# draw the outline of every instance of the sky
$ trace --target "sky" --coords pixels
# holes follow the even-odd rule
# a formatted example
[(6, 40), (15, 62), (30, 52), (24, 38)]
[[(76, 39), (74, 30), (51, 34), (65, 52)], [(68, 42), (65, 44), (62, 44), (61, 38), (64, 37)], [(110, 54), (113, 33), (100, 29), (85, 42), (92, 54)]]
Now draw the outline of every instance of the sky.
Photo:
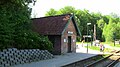
[(65, 7), (66, 6), (72, 6), (76, 9), (84, 10), (83, 9), (89, 10), (89, 12), (95, 12), (95, 13), (99, 12), (103, 14), (103, 15), (107, 15), (113, 12), (114, 13), (115, 13), (120, 16), (120, 0), (37, 0), (37, 1), (35, 5), (36, 6), (31, 7), (33, 8), (32, 14), (33, 15), (31, 16), (36, 15), (36, 17), (44, 17), (46, 12), (50, 10), (52, 8), (56, 10), (58, 10)]

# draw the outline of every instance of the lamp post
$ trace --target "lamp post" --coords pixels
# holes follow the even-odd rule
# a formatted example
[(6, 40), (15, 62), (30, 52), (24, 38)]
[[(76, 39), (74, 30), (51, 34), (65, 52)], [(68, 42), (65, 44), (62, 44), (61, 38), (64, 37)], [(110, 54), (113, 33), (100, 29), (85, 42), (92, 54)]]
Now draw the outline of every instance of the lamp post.
[(115, 45), (116, 33), (114, 31), (113, 35), (114, 43), (114, 47)]
[(87, 54), (88, 52), (88, 26), (92, 24), (91, 23), (87, 23)]
[(91, 40), (91, 45), (92, 47), (92, 42), (93, 40), (92, 41), (93, 37), (93, 33), (92, 35), (93, 31), (94, 30), (90, 30)]

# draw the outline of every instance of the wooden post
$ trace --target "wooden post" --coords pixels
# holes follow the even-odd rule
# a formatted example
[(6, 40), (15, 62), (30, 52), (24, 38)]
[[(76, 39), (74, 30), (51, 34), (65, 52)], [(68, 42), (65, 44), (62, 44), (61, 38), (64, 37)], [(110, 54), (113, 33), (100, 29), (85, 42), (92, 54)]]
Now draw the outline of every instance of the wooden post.
[(96, 25), (94, 23), (94, 32), (93, 39), (95, 42), (96, 38)]

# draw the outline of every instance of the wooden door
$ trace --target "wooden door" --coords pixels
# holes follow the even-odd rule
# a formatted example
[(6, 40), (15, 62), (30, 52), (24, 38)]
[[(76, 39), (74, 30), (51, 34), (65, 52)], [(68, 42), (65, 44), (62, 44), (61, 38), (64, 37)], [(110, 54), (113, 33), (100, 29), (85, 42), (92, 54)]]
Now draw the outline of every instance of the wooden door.
[(71, 36), (68, 36), (68, 52), (71, 52)]

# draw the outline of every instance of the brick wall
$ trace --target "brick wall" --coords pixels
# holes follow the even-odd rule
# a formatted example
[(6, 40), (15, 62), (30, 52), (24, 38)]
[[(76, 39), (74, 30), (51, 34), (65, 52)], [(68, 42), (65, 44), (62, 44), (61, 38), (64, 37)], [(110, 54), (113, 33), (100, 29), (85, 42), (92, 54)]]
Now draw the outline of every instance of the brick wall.
[[(76, 52), (76, 37), (77, 33), (76, 35), (76, 30), (72, 21), (73, 20), (71, 20), (66, 30), (62, 36), (61, 41), (62, 45), (61, 46), (61, 50), (62, 52), (60, 53), (67, 53), (68, 49), (68, 36), (71, 36), (71, 50), (72, 52)], [(73, 32), (73, 34), (68, 34), (68, 30), (69, 31)], [(64, 42), (64, 39), (66, 39), (66, 42)]]

